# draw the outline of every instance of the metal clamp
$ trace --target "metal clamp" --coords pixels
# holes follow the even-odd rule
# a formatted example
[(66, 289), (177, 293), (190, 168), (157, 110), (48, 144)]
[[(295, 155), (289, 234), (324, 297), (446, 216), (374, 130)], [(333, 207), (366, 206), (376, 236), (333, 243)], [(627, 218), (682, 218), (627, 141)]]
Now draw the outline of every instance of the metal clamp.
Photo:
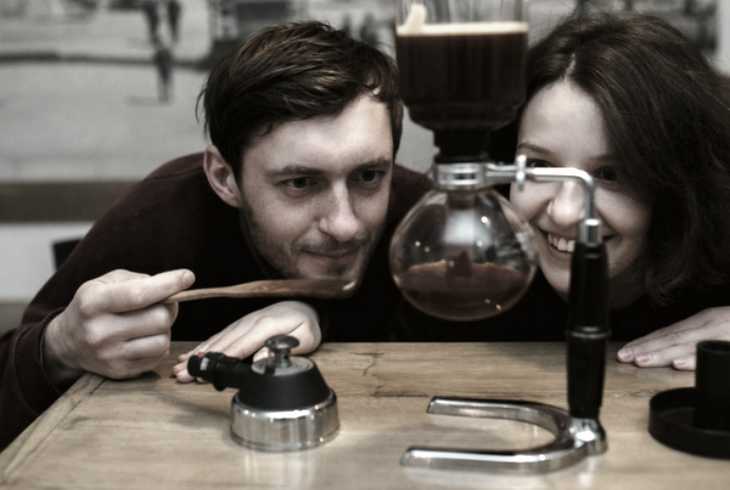
[(465, 162), (434, 165), (432, 169), (433, 182), (436, 188), (446, 191), (476, 191), (496, 185), (515, 183), (519, 191), (523, 190), (526, 181), (541, 182), (562, 182), (571, 180), (579, 182), (585, 191), (585, 215), (578, 225), (578, 241), (588, 244), (601, 244), (600, 221), (594, 205), (595, 185), (593, 177), (586, 171), (572, 167), (550, 168), (542, 167), (528, 168), (526, 156), (521, 154), (516, 156), (515, 163), (499, 162)]
[(572, 180), (579, 182), (585, 191), (584, 205), (585, 209), (584, 218), (578, 224), (578, 241), (589, 245), (601, 243), (600, 222), (595, 206), (595, 182), (592, 176), (586, 171), (572, 167), (550, 168), (542, 167), (528, 168), (526, 156), (521, 154), (516, 157), (514, 164), (504, 163), (484, 163), (484, 176), (482, 180), (491, 185), (515, 183), (519, 191), (523, 190), (526, 181), (541, 182), (561, 182)]

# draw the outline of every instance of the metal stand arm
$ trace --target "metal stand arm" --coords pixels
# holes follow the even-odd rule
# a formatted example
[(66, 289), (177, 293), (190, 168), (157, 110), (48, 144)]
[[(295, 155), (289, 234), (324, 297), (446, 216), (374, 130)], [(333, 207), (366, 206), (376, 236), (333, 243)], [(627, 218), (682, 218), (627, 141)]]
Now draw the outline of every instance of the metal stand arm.
[(550, 443), (532, 448), (510, 451), (476, 450), (430, 447), (409, 447), (400, 460), (402, 465), (439, 469), (484, 471), (495, 473), (518, 474), (530, 474), (550, 472), (569, 466), (589, 455), (603, 453), (606, 449), (605, 432), (596, 419), (580, 419), (572, 417), (563, 409), (546, 404), (517, 400), (491, 400), (436, 397), (431, 400), (427, 412), (431, 414), (512, 420), (534, 424), (551, 432), (555, 437)]

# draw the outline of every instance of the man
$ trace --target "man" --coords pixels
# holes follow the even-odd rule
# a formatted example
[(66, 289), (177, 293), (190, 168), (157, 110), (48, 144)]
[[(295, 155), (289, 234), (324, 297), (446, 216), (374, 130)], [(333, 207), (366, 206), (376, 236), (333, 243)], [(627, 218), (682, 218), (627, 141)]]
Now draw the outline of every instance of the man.
[[(169, 354), (170, 340), (204, 340), (194, 352), (214, 350), (241, 357), (259, 353), (266, 338), (283, 332), (300, 338), (299, 352), (309, 352), (324, 340), (385, 340), (398, 294), (387, 270), (388, 239), (402, 216), (420, 196), (427, 185), (424, 178), (393, 164), (401, 133), (402, 106), (398, 97), (397, 74), (392, 61), (378, 51), (318, 22), (271, 27), (255, 36), (213, 69), (201, 97), (211, 144), (203, 154), (184, 156), (157, 169), (101, 218), (60, 269), (40, 291), (26, 311), (21, 326), (0, 338), (0, 448), (6, 445), (85, 371), (122, 380), (154, 368)], [(331, 301), (207, 300), (176, 305), (164, 303), (170, 295), (190, 287), (212, 287), (277, 277), (334, 277), (358, 281), (359, 286), (352, 298)], [(187, 354), (174, 369), (179, 381), (191, 381), (184, 367)]]
[(162, 103), (170, 103), (172, 95), (172, 83), (174, 63), (174, 57), (171, 47), (159, 39), (154, 42), (154, 52), (152, 58), (158, 80), (158, 100)]

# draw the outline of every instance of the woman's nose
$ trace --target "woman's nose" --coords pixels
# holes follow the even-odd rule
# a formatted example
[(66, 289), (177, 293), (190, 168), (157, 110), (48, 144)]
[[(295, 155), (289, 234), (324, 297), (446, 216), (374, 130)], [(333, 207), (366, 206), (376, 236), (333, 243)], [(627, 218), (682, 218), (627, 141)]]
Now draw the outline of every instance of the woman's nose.
[(584, 198), (584, 192), (579, 182), (568, 181), (560, 183), (555, 194), (550, 200), (547, 207), (547, 214), (558, 226), (567, 227), (577, 224), (584, 216), (585, 209)]

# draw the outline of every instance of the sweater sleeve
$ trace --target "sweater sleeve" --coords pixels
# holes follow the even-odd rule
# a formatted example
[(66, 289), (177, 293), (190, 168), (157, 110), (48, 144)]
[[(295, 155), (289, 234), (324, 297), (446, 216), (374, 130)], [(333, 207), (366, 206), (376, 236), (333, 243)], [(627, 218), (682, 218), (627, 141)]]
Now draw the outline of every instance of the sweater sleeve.
[(41, 320), (24, 324), (0, 337), (0, 450), (6, 446), (27, 426), (62, 394), (50, 381), (44, 369), (43, 356), (45, 326), (61, 311), (57, 309), (47, 313)]
[[(161, 241), (158, 237), (168, 235), (169, 228), (180, 229), (182, 225), (163, 225), (177, 214), (177, 207), (152, 213), (159, 208), (159, 195), (164, 192), (174, 192), (177, 182), (193, 179), (199, 158), (189, 157), (163, 167), (137, 186), (98, 221), (89, 233), (76, 247), (64, 264), (41, 289), (26, 310), (19, 326), (0, 337), (0, 449), (4, 448), (27, 426), (59, 397), (63, 390), (53, 385), (44, 369), (43, 357), (45, 332), (49, 322), (68, 305), (80, 285), (113, 269), (122, 268), (151, 274), (175, 268), (180, 264), (165, 261), (169, 254), (165, 245), (155, 246)], [(184, 244), (189, 243), (174, 232), (170, 239)], [(174, 256), (186, 256), (183, 250)], [(183, 224), (187, 222), (185, 217), (178, 220)]]

